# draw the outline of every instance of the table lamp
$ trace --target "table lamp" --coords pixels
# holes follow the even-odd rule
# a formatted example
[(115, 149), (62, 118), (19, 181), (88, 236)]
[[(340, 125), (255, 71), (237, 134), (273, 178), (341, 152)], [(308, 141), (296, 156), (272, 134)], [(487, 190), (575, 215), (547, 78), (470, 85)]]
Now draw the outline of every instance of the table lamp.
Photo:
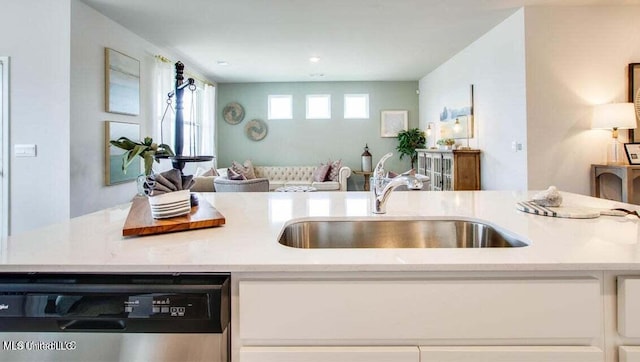
[[(469, 123), (471, 115), (464, 117), (466, 122), (465, 132), (466, 146), (462, 146), (458, 147), (458, 149), (463, 150), (467, 150), (471, 149), (469, 145), (469, 130), (470, 126)], [(455, 121), (453, 128), (454, 133), (458, 133), (463, 129), (458, 116)]]
[(372, 170), (372, 156), (370, 152), (369, 151), (368, 144), (366, 144), (364, 150), (364, 151), (361, 156), (361, 163), (362, 171), (367, 172), (371, 172)]
[(618, 139), (618, 129), (633, 129), (637, 127), (636, 117), (633, 103), (609, 103), (595, 106), (593, 110), (592, 129), (612, 129), (612, 139), (609, 145), (607, 156), (607, 162), (613, 164), (622, 163), (622, 155), (621, 145)]
[(430, 123), (427, 125), (426, 132), (426, 139), (427, 137), (426, 143), (426, 147), (429, 148), (430, 148), (431, 138), (433, 132), (432, 131), (432, 123)]

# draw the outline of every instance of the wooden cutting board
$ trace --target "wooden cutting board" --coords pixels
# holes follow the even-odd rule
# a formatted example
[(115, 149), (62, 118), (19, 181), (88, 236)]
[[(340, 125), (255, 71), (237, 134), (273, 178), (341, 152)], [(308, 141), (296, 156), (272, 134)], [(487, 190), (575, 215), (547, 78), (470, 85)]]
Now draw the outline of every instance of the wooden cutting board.
[(199, 205), (192, 207), (190, 213), (184, 215), (171, 218), (161, 219), (154, 219), (151, 214), (151, 210), (148, 201), (146, 197), (136, 197), (133, 201), (122, 231), (122, 236), (130, 236), (149, 235), (204, 228), (220, 226), (225, 224), (225, 217), (208, 202), (199, 198)]

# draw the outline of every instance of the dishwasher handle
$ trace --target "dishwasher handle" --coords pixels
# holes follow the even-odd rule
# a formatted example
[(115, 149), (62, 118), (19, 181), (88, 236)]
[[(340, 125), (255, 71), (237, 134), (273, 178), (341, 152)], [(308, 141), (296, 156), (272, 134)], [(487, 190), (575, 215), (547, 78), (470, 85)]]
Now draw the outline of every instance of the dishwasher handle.
[(77, 320), (57, 320), (58, 328), (63, 331), (88, 331), (86, 330), (95, 331), (122, 331), (126, 329), (126, 322), (123, 320)]

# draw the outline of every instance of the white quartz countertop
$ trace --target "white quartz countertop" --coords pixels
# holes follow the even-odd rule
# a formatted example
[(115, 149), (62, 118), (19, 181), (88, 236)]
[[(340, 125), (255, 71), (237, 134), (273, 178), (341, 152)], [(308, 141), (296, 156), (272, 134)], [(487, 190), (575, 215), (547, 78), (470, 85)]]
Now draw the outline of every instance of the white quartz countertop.
[[(366, 192), (254, 193), (214, 193), (198, 194), (201, 199), (214, 205), (226, 218), (226, 225), (219, 227), (141, 237), (122, 237), (122, 230), (130, 204), (107, 209), (2, 240), (0, 247), (0, 272), (190, 272), (317, 271), (452, 271), (611, 270), (640, 270), (640, 219), (633, 217), (600, 216), (594, 219), (564, 219), (527, 214), (516, 210), (515, 202), (528, 200), (534, 192), (482, 191), (434, 192), (394, 191), (388, 202), (386, 215), (371, 214), (371, 194)], [(509, 231), (531, 245), (518, 248), (450, 249), (298, 249), (278, 244), (278, 236), (285, 225), (296, 219), (401, 219), (456, 218), (479, 220)], [(623, 207), (633, 209), (639, 207), (563, 192), (563, 206), (578, 206), (601, 208)]]

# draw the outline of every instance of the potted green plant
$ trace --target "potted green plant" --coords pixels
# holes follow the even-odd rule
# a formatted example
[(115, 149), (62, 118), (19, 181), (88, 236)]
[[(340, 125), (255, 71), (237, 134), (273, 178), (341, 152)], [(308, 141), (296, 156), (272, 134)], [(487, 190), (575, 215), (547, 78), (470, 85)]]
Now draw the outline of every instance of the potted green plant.
[(411, 168), (414, 168), (414, 165), (417, 159), (417, 154), (416, 149), (423, 148), (425, 147), (426, 140), (425, 133), (418, 128), (408, 130), (399, 132), (398, 135), (398, 139), (399, 143), (396, 149), (399, 153), (400, 160), (402, 160), (403, 156), (409, 156), (411, 160)]
[(146, 176), (150, 175), (152, 171), (153, 161), (156, 156), (173, 156), (174, 154), (170, 146), (163, 144), (159, 144), (153, 143), (152, 137), (145, 137), (142, 142), (135, 142), (126, 137), (121, 137), (116, 140), (110, 140), (110, 144), (126, 151), (123, 155), (122, 171), (125, 173), (127, 168), (134, 160), (139, 155), (144, 161), (144, 172)]
[(442, 138), (444, 139), (439, 139), (435, 142), (441, 147), (439, 148), (451, 149), (454, 144), (455, 144), (455, 140), (451, 138)]

